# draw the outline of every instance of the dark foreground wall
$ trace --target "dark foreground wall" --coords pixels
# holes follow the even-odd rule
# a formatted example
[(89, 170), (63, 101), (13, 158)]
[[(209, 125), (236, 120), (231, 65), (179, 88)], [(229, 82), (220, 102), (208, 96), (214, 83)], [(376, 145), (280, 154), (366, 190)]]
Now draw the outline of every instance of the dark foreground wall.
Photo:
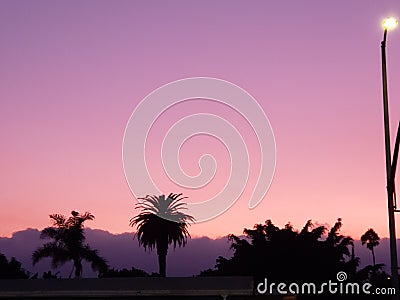
[(93, 279), (74, 279), (70, 280), (62, 279), (50, 279), (12, 280), (0, 280), (0, 298), (28, 299), (37, 298), (61, 298), (65, 299), (76, 298), (105, 298), (134, 299), (144, 298), (148, 300), (153, 299), (211, 299), (221, 299), (225, 296), (233, 297), (239, 296), (243, 299), (254, 294), (254, 286), (252, 277), (228, 277), (176, 278), (156, 278), (115, 278)]

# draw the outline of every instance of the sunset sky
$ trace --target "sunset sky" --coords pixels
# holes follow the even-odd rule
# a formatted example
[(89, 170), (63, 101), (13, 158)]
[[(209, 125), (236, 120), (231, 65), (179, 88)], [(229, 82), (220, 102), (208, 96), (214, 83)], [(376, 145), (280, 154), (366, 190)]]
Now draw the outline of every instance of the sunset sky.
[[(233, 207), (216, 219), (191, 226), (191, 235), (215, 237), (242, 233), (243, 228), (272, 219), (276, 225), (282, 226), (289, 221), (299, 229), (309, 218), (318, 223), (332, 225), (338, 217), (344, 218), (343, 232), (357, 238), (371, 226), (383, 237), (388, 236), (380, 54), (381, 20), (388, 16), (400, 17), (400, 2), (396, 0), (321, 1), (317, 0), (295, 1), (102, 1), (27, 1), (1, 0), (0, 8), (0, 237), (29, 227), (41, 229), (50, 225), (48, 215), (52, 213), (68, 214), (72, 210), (92, 212), (97, 218), (89, 226), (117, 233), (131, 231), (128, 220), (137, 213), (134, 209), (136, 202), (125, 179), (122, 160), (122, 145), (125, 127), (132, 113), (142, 99), (163, 84), (189, 77), (211, 77), (226, 80), (243, 88), (258, 101), (270, 121), (276, 141), (276, 166), (274, 179), (265, 198), (255, 209), (249, 210), (248, 201), (254, 186), (254, 173), (250, 173), (244, 193)], [(170, 184), (162, 170), (156, 143), (150, 150), (149, 168), (168, 192), (184, 192), (192, 202), (199, 202), (222, 189), (229, 169), (229, 153), (219, 142), (209, 137), (195, 137), (183, 146), (181, 160), (184, 170), (193, 175), (198, 173), (198, 157), (212, 152), (219, 163), (215, 180), (204, 188), (191, 192)], [(389, 33), (387, 49), (392, 146), (400, 117), (400, 28)], [(230, 120), (234, 125), (241, 120), (225, 108), (206, 101), (199, 103), (189, 101), (166, 112), (159, 120), (154, 136), (162, 137), (172, 124), (187, 115), (210, 111)], [(249, 133), (247, 146), (250, 154), (258, 152)], [(238, 124), (239, 131), (246, 132), (246, 124)], [(400, 215), (396, 227), (400, 237)]]

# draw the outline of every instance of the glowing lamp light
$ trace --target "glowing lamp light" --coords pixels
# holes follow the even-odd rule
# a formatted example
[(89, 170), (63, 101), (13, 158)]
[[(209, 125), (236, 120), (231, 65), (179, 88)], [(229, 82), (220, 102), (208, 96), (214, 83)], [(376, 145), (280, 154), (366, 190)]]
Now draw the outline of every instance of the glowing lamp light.
[(395, 28), (398, 24), (398, 20), (393, 17), (388, 17), (390, 18), (386, 18), (382, 23), (383, 28), (386, 30), (390, 30)]

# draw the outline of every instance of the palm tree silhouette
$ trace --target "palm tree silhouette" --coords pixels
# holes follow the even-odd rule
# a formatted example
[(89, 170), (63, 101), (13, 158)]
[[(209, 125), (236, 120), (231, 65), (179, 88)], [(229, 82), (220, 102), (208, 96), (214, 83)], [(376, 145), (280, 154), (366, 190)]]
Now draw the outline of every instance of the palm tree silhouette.
[(293, 282), (308, 282), (321, 283), (334, 278), (339, 271), (343, 271), (350, 275), (354, 274), (355, 269), (359, 263), (359, 259), (348, 250), (353, 246), (352, 238), (341, 234), (342, 220), (338, 219), (330, 230), (323, 225), (315, 226), (311, 220), (307, 221), (301, 231), (295, 230), (289, 222), (282, 228), (275, 226), (270, 219), (263, 224), (255, 224), (253, 229), (244, 229), (244, 237), (232, 234), (228, 236), (234, 255), (229, 259), (219, 256), (216, 261), (215, 269), (206, 270), (199, 275), (210, 276), (214, 275), (225, 276), (252, 276), (257, 279), (267, 278), (274, 281)]
[(73, 260), (73, 267), (70, 276), (75, 268), (75, 277), (80, 277), (82, 274), (82, 261), (84, 260), (91, 263), (92, 269), (101, 272), (107, 271), (107, 265), (106, 260), (98, 255), (98, 251), (91, 249), (89, 245), (85, 243), (84, 226), (84, 222), (95, 218), (90, 212), (86, 212), (82, 215), (75, 211), (71, 211), (72, 216), (67, 219), (64, 215), (58, 214), (54, 214), (50, 215), (53, 225), (42, 230), (40, 238), (45, 239), (52, 239), (53, 241), (46, 243), (35, 251), (32, 256), (33, 266), (43, 258), (50, 257), (52, 258), (52, 267), (56, 268), (60, 265), (62, 265), (69, 261)]
[(134, 217), (130, 221), (130, 226), (137, 226), (137, 237), (140, 245), (149, 250), (157, 249), (159, 269), (159, 276), (166, 277), (166, 258), (169, 245), (173, 244), (175, 249), (177, 245), (181, 247), (186, 245), (188, 236), (190, 237), (188, 230), (189, 223), (194, 221), (193, 217), (180, 211), (187, 204), (181, 201), (188, 197), (182, 197), (182, 194), (175, 194), (171, 193), (167, 198), (164, 194), (159, 196), (149, 195), (141, 199), (142, 203), (138, 204), (136, 208), (141, 209), (141, 213)]
[(366, 244), (367, 248), (372, 251), (373, 264), (374, 268), (376, 264), (375, 259), (374, 247), (379, 245), (380, 243), (380, 238), (376, 232), (371, 228), (369, 228), (361, 237), (361, 239), (362, 245)]

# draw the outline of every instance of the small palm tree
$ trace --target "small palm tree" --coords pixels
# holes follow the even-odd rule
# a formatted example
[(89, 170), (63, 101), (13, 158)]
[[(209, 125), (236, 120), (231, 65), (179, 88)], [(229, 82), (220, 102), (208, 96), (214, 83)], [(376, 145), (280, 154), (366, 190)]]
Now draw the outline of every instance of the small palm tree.
[(94, 216), (88, 212), (87, 212), (82, 215), (75, 211), (71, 211), (72, 216), (67, 219), (64, 215), (56, 214), (49, 215), (54, 225), (42, 230), (40, 238), (45, 239), (50, 239), (53, 241), (46, 243), (33, 252), (32, 259), (34, 265), (39, 262), (42, 258), (51, 257), (52, 259), (52, 267), (56, 268), (60, 265), (62, 265), (69, 261), (73, 261), (73, 267), (70, 276), (75, 268), (75, 277), (80, 277), (82, 274), (82, 261), (84, 260), (91, 263), (92, 269), (103, 273), (107, 268), (106, 260), (98, 255), (98, 251), (91, 249), (89, 245), (85, 244), (84, 225), (84, 221), (93, 220)]
[(380, 238), (376, 232), (371, 228), (369, 228), (361, 237), (361, 239), (362, 245), (366, 244), (367, 248), (372, 252), (373, 264), (374, 268), (376, 264), (375, 259), (374, 247), (378, 246), (380, 243)]
[(182, 194), (170, 194), (167, 198), (165, 195), (155, 196), (148, 195), (140, 200), (143, 201), (135, 207), (141, 209), (141, 213), (134, 217), (130, 221), (130, 226), (137, 226), (137, 237), (140, 245), (149, 250), (157, 249), (160, 276), (166, 277), (166, 259), (168, 248), (170, 244), (181, 247), (186, 245), (187, 239), (190, 235), (188, 231), (189, 223), (194, 221), (193, 217), (180, 211), (187, 204), (181, 201), (187, 197), (182, 197)]

